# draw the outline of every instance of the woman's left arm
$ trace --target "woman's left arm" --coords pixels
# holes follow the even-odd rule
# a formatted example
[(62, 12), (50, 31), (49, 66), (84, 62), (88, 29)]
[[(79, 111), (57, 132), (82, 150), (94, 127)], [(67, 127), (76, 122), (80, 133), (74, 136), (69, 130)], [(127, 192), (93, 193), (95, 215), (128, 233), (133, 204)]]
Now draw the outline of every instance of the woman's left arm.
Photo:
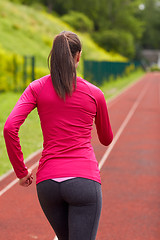
[(10, 161), (13, 167), (17, 177), (21, 179), (27, 176), (29, 173), (24, 163), (23, 152), (22, 154), (20, 142), (18, 134), (20, 126), (21, 126), (27, 117), (30, 112), (36, 107), (36, 97), (32, 88), (30, 84), (23, 93), (15, 106), (9, 116), (4, 126), (4, 136), (7, 150)]

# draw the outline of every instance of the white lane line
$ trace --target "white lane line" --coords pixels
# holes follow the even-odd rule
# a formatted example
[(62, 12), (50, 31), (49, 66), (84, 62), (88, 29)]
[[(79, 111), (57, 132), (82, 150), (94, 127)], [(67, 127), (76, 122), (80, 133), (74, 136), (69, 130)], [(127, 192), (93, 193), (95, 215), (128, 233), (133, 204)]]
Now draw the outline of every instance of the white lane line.
[[(0, 196), (1, 196), (13, 186), (20, 180), (18, 178), (16, 179), (11, 182), (4, 188), (0, 191)], [(38, 166), (38, 162), (34, 163), (30, 168), (31, 170), (32, 168), (32, 170)]]
[(121, 125), (114, 138), (113, 139), (112, 143), (109, 146), (103, 156), (99, 163), (99, 168), (100, 170), (107, 159), (109, 155), (119, 138), (121, 134), (127, 125), (131, 118), (135, 112), (146, 91), (148, 87), (148, 84), (141, 92), (141, 93), (134, 104), (133, 105), (129, 112), (127, 116)]
[[(25, 163), (30, 162), (28, 161), (32, 160), (32, 158), (33, 158), (38, 155), (38, 154), (42, 152), (42, 149), (40, 149), (31, 154), (26, 158)], [(0, 182), (10, 175), (13, 171), (14, 173), (14, 170), (12, 169), (10, 170), (6, 173), (1, 176), (0, 177)]]
[(146, 75), (146, 74), (143, 76), (138, 80), (137, 80), (134, 82), (123, 88), (119, 92), (116, 96), (111, 97), (107, 102), (107, 105), (109, 109), (112, 105), (113, 105), (118, 101), (120, 100), (118, 99), (125, 95), (128, 91), (129, 90), (134, 87), (138, 84), (145, 79)]
[[(137, 108), (145, 93), (147, 89), (148, 85), (143, 89), (143, 90), (137, 99), (135, 103), (134, 103), (127, 116), (121, 125), (119, 129), (112, 142), (109, 146), (101, 159), (99, 163), (99, 168), (100, 170), (107, 159), (111, 151), (118, 140), (121, 134), (127, 125), (129, 121), (133, 115)], [(54, 236), (56, 237), (52, 240), (58, 240), (57, 236)], [(128, 91), (128, 88), (127, 89)]]
[(14, 170), (12, 169), (6, 172), (6, 173), (1, 176), (0, 177), (0, 182), (10, 175), (10, 174), (14, 172)]
[(4, 188), (0, 191), (0, 196), (1, 196), (8, 190), (18, 182), (18, 179), (13, 180), (11, 183), (10, 183)]
[(52, 240), (58, 240), (57, 236), (54, 236), (56, 237)]

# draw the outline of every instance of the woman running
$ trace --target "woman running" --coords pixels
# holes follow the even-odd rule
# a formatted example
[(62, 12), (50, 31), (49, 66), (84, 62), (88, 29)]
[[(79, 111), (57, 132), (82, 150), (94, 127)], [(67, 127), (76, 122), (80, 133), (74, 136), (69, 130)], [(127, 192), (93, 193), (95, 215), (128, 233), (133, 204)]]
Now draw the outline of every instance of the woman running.
[(50, 74), (32, 82), (26, 89), (20, 98), (6, 121), (4, 128), (4, 136), (9, 157), (19, 181), (20, 185), (27, 187), (31, 184), (33, 179), (32, 172), (25, 165), (18, 135), (19, 128), (32, 110), (37, 108), (41, 124), (44, 142), (43, 143), (43, 149), (36, 177), (37, 190), (39, 201), (44, 213), (56, 234), (59, 240), (95, 240), (99, 222), (102, 204), (102, 199), (100, 173), (95, 155), (91, 143), (91, 132), (94, 120), (100, 142), (104, 145), (109, 145), (113, 138), (105, 99), (101, 90), (92, 84), (81, 78), (76, 76), (76, 71), (81, 55), (81, 42), (76, 34), (68, 31), (64, 31), (55, 37), (51, 51), (49, 56)]

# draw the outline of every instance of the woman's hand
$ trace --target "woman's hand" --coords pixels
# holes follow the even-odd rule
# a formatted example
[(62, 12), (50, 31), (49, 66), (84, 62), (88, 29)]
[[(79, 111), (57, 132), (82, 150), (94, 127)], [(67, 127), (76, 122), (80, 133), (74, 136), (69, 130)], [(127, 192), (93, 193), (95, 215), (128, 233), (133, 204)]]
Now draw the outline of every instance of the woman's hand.
[(28, 174), (24, 177), (20, 179), (19, 180), (19, 184), (24, 187), (28, 187), (31, 183), (32, 185), (33, 177), (32, 170), (30, 169), (28, 169)]

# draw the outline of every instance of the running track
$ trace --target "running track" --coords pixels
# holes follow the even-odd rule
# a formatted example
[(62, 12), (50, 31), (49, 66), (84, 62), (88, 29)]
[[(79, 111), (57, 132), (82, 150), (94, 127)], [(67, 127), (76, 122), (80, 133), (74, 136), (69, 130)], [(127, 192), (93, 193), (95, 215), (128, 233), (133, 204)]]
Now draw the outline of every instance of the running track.
[[(99, 144), (95, 131), (93, 129), (93, 141), (92, 141), (98, 162), (101, 169), (101, 173), (103, 196), (103, 206), (97, 238), (97, 240), (160, 240), (160, 73), (147, 73), (143, 78), (108, 103), (108, 108), (112, 127), (114, 134), (114, 139), (111, 145), (107, 148)], [(0, 179), (0, 240), (31, 240), (35, 239), (44, 240), (54, 240), (55, 236), (50, 226), (46, 220), (40, 208), (37, 198), (34, 184), (27, 188), (20, 187), (15, 179), (15, 175), (11, 172), (9, 175)], [(34, 175), (36, 171), (36, 161), (40, 158), (40, 153), (38, 152), (28, 160), (27, 166), (32, 166)]]

